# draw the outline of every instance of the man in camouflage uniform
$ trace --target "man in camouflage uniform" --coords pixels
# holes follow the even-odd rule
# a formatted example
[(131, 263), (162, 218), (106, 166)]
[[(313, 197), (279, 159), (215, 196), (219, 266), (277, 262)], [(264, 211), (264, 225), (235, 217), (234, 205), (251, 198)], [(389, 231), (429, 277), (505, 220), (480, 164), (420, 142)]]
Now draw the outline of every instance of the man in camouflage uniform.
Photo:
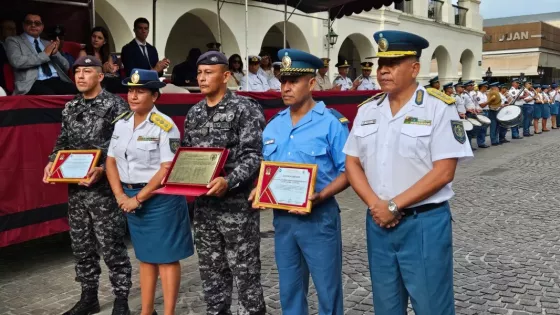
[(45, 170), (43, 182), (51, 175), (50, 170), (58, 150), (95, 149), (102, 149), (102, 154), (99, 167), (95, 167), (88, 175), (89, 181), (85, 180), (78, 185), (69, 185), (68, 215), (73, 253), (76, 260), (76, 281), (81, 282), (82, 292), (80, 301), (64, 315), (85, 315), (99, 312), (98, 292), (99, 276), (101, 272), (96, 244), (100, 244), (104, 260), (109, 269), (109, 275), (113, 288), (113, 292), (116, 297), (112, 315), (130, 314), (128, 306), (128, 296), (131, 285), (131, 265), (123, 238), (125, 234), (125, 220), (115, 201), (104, 172), (104, 163), (113, 130), (112, 121), (129, 109), (123, 99), (103, 90), (100, 85), (103, 78), (101, 61), (92, 56), (85, 56), (78, 59), (74, 65), (76, 84), (80, 94), (67, 103), (62, 113), (62, 128)]
[(229, 149), (229, 155), (224, 168), (227, 175), (214, 179), (208, 186), (209, 190), (207, 194), (196, 199), (194, 214), (195, 242), (199, 258), (199, 266), (207, 308), (207, 314), (231, 314), (232, 290), (234, 276), (237, 284), (239, 301), (238, 314), (265, 314), (265, 306), (260, 278), (260, 213), (252, 209), (248, 201), (252, 185), (257, 176), (262, 157), (262, 133), (265, 123), (262, 109), (257, 102), (249, 98), (235, 95), (226, 88), (229, 78), (228, 59), (220, 52), (211, 51), (202, 55), (197, 61), (199, 86), (206, 98), (195, 105), (188, 112), (185, 123), (185, 137), (182, 145), (189, 147), (219, 147)]

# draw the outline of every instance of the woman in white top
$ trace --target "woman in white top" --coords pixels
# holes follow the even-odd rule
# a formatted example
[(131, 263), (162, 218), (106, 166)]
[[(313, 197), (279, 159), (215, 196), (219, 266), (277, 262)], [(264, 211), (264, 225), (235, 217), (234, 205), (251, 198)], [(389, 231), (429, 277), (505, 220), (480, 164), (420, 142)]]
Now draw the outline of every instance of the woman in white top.
[(179, 261), (192, 255), (194, 251), (186, 200), (183, 196), (153, 194), (160, 185), (170, 166), (180, 142), (180, 132), (171, 119), (156, 109), (154, 103), (160, 95), (159, 89), (166, 85), (159, 81), (157, 72), (152, 70), (133, 69), (131, 77), (124, 80), (122, 84), (128, 87), (128, 101), (132, 111), (125, 113), (117, 118), (111, 142), (109, 147), (106, 165), (107, 178), (120, 208), (125, 211), (136, 256), (140, 263), (140, 283), (142, 299), (142, 315), (157, 314), (154, 309), (154, 297), (158, 276), (161, 277), (163, 291), (165, 315), (174, 314), (181, 276), (181, 269)]

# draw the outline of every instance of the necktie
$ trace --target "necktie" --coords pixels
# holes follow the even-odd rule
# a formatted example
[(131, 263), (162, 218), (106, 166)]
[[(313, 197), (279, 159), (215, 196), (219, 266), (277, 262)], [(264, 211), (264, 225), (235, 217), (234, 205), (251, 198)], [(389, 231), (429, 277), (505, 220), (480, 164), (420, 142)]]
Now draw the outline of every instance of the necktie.
[(149, 66), (151, 67), (151, 63), (150, 62), (147, 54), (146, 45), (140, 45), (140, 46), (142, 50), (143, 54), (147, 61)]
[[(50, 68), (49, 63), (44, 63), (40, 66), (45, 76), (49, 77), (52, 76), (52, 72)], [(37, 39), (35, 39), (34, 42), (35, 48), (37, 52), (37, 53), (41, 53), (42, 51), (40, 47)]]

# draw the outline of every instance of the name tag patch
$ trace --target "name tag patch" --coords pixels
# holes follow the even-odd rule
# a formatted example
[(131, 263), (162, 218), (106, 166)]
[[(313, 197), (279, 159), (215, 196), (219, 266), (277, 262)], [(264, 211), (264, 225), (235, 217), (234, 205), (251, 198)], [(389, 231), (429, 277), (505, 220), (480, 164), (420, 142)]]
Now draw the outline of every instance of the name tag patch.
[(137, 141), (141, 142), (139, 141), (148, 142), (159, 142), (159, 137), (151, 137), (139, 136), (137, 140)]
[(431, 126), (432, 122), (431, 120), (420, 119), (416, 117), (412, 117), (408, 116), (406, 118), (405, 116), (404, 124), (422, 125), (425, 126)]
[(371, 119), (373, 120), (368, 120), (362, 121), (361, 126), (370, 125), (372, 124), (376, 124), (376, 119)]
[(271, 139), (266, 141), (265, 140), (265, 145), (275, 144), (273, 143), (275, 143), (275, 139)]

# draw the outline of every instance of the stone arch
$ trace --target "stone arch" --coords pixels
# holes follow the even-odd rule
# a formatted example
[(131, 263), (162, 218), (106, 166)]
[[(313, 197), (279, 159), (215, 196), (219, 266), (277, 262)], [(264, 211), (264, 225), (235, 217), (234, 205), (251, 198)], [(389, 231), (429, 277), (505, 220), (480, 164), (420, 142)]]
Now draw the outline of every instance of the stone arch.
[(375, 55), (373, 46), (370, 40), (365, 35), (358, 33), (354, 33), (347, 36), (342, 42), (340, 46), (339, 50), (337, 54), (337, 58), (332, 58), (331, 65), (335, 65), (338, 61), (342, 59), (346, 59), (351, 66), (351, 68), (349, 72), (349, 76), (354, 78), (360, 74), (360, 63), (364, 61), (368, 57), (374, 56)]
[[(169, 33), (165, 47), (165, 56), (171, 60), (173, 66), (184, 61), (190, 49), (195, 48), (199, 48), (203, 53), (208, 50), (206, 46), (207, 43), (219, 41), (217, 14), (209, 10), (197, 8), (189, 11), (180, 16), (174, 24)], [(240, 49), (237, 40), (229, 26), (222, 19), (220, 24), (222, 36), (221, 49), (228, 56), (235, 53), (239, 53)]]
[(477, 66), (475, 60), (473, 52), (469, 49), (465, 49), (462, 53), (459, 62), (459, 76), (462, 77), (463, 81), (466, 81), (471, 79), (475, 79), (477, 71), (476, 70)]
[(437, 64), (437, 74), (440, 78), (440, 83), (443, 78), (451, 78), (455, 76), (452, 72), (451, 66), (452, 64), (450, 55), (448, 51), (445, 47), (440, 45), (434, 51), (432, 55), (432, 66), (431, 70), (433, 70), (433, 60), (435, 60)]
[[(96, 18), (96, 25), (106, 27), (109, 33), (109, 38), (110, 48), (120, 53), (122, 47), (130, 41), (134, 36), (132, 29), (126, 21), (126, 20), (111, 3), (106, 0), (99, 0), (95, 2)], [(89, 40), (89, 35), (87, 39)]]
[[(265, 50), (271, 54), (273, 60), (277, 60), (277, 51), (283, 48), (283, 36), (284, 22), (278, 22), (271, 26), (266, 33), (261, 44), (261, 50)], [(306, 52), (310, 51), (306, 38), (300, 28), (296, 25), (290, 22), (288, 22), (286, 26), (286, 47), (301, 50)]]

